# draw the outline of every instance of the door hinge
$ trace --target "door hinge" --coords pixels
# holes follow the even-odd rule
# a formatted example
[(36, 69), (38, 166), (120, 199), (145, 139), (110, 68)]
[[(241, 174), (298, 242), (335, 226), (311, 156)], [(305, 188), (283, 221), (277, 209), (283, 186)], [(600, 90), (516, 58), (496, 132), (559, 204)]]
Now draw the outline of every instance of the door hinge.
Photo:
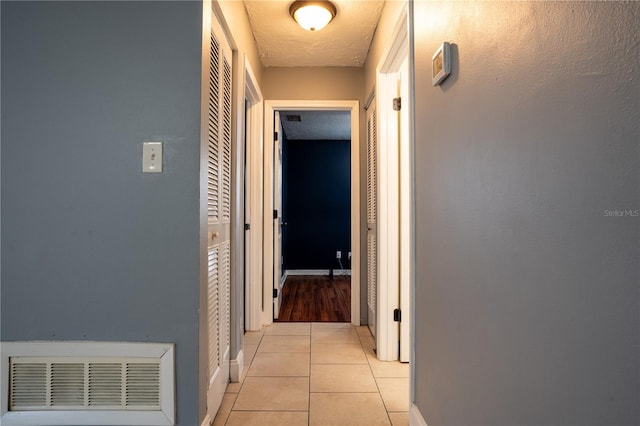
[(393, 110), (396, 111), (400, 111), (401, 109), (401, 98), (399, 97), (393, 99)]
[(250, 225), (249, 223), (245, 223), (244, 228), (245, 231), (250, 230)]
[(278, 296), (278, 289), (274, 288), (273, 291), (273, 298), (277, 298)]
[(278, 132), (274, 132), (274, 141), (278, 141)]
[(273, 212), (273, 219), (278, 219), (278, 210), (274, 209)]
[(399, 309), (394, 309), (393, 314), (393, 318), (394, 322), (401, 322), (401, 310)]

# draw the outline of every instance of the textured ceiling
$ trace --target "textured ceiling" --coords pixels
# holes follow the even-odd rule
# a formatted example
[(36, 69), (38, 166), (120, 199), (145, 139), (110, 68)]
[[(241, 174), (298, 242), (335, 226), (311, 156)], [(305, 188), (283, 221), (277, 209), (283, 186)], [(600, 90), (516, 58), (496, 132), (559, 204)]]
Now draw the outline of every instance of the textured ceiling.
[[(350, 112), (346, 111), (282, 111), (280, 114), (284, 132), (289, 140), (351, 140), (350, 116)], [(301, 121), (289, 121), (286, 116), (299, 116)]]
[(288, 13), (292, 0), (245, 0), (245, 5), (263, 66), (268, 67), (338, 66), (359, 67), (363, 66), (385, 1), (371, 0), (332, 0), (337, 9), (336, 18), (325, 28), (316, 32), (307, 31), (298, 26)]

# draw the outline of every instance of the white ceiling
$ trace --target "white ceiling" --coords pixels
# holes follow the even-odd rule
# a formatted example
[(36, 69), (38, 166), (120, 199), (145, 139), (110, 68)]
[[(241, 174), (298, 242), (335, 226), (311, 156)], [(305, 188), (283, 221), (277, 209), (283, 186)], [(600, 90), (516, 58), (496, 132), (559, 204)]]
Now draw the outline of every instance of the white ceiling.
[(384, 1), (374, 0), (331, 0), (337, 9), (336, 17), (327, 27), (316, 32), (310, 32), (299, 27), (289, 14), (289, 7), (293, 0), (245, 0), (244, 2), (263, 66), (270, 67), (342, 66), (355, 67), (363, 66), (368, 53), (371, 41), (380, 17)]

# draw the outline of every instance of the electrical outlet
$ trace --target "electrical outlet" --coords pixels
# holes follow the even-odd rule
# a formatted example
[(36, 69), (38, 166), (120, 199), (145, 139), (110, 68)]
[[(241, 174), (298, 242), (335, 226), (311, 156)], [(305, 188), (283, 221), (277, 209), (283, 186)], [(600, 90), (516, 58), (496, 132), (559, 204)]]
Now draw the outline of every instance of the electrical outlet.
[(341, 259), (341, 251), (337, 251), (336, 254), (336, 259)]

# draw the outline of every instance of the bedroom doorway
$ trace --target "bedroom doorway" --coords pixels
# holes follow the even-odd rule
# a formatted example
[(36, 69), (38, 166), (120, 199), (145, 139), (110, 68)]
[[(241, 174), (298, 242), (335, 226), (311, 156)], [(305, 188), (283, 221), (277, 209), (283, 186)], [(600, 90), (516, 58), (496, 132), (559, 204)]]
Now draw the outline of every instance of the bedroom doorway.
[[(342, 305), (347, 301), (350, 313), (346, 321), (356, 325), (360, 325), (360, 224), (358, 147), (359, 105), (358, 101), (265, 101), (265, 135), (274, 135), (274, 138), (265, 138), (265, 153), (273, 153), (273, 155), (265, 155), (264, 173), (265, 185), (265, 212), (273, 212), (273, 216), (265, 215), (264, 229), (265, 233), (264, 255), (265, 277), (271, 277), (265, 280), (265, 294), (269, 290), (269, 302), (272, 306), (271, 318), (265, 318), (265, 323), (270, 323), (278, 319), (281, 305), (287, 292), (282, 290), (286, 278), (296, 276), (313, 277), (306, 279), (292, 279), (292, 290), (296, 285), (308, 288), (314, 282), (316, 290), (300, 291), (298, 295), (300, 299), (317, 299), (313, 295), (314, 291), (320, 301), (332, 287), (340, 287), (340, 296), (344, 294), (344, 286), (330, 286), (325, 280), (346, 281), (347, 273), (350, 264), (359, 265), (350, 270), (350, 285), (346, 297), (340, 297), (338, 303)], [(292, 228), (299, 224), (303, 234), (300, 238), (304, 239), (305, 232), (319, 230), (326, 234), (331, 232), (331, 227), (320, 227), (312, 223), (300, 224), (291, 223), (288, 218), (282, 216), (280, 183), (283, 175), (281, 167), (282, 151), (282, 140), (277, 140), (275, 135), (282, 120), (276, 119), (277, 115), (290, 115), (294, 121), (297, 115), (309, 114), (313, 112), (319, 114), (348, 113), (349, 139), (346, 148), (350, 154), (347, 161), (350, 190), (348, 196), (349, 205), (348, 242), (328, 242), (330, 248), (322, 248), (322, 256), (325, 262), (316, 267), (295, 266), (302, 269), (288, 269), (290, 262), (283, 268), (281, 239), (283, 232), (293, 234)], [(316, 206), (317, 211), (326, 215), (331, 206), (324, 202)], [(288, 140), (284, 145), (288, 147)]]
[(281, 265), (280, 274), (281, 283), (280, 306), (274, 313), (278, 321), (351, 322), (351, 292), (350, 285), (351, 263), (350, 215), (351, 203), (351, 146), (350, 111), (322, 111), (287, 111), (275, 112), (276, 128), (280, 127), (278, 140), (274, 142), (275, 152), (274, 204), (278, 206), (279, 218), (275, 228), (274, 253), (280, 252)]

